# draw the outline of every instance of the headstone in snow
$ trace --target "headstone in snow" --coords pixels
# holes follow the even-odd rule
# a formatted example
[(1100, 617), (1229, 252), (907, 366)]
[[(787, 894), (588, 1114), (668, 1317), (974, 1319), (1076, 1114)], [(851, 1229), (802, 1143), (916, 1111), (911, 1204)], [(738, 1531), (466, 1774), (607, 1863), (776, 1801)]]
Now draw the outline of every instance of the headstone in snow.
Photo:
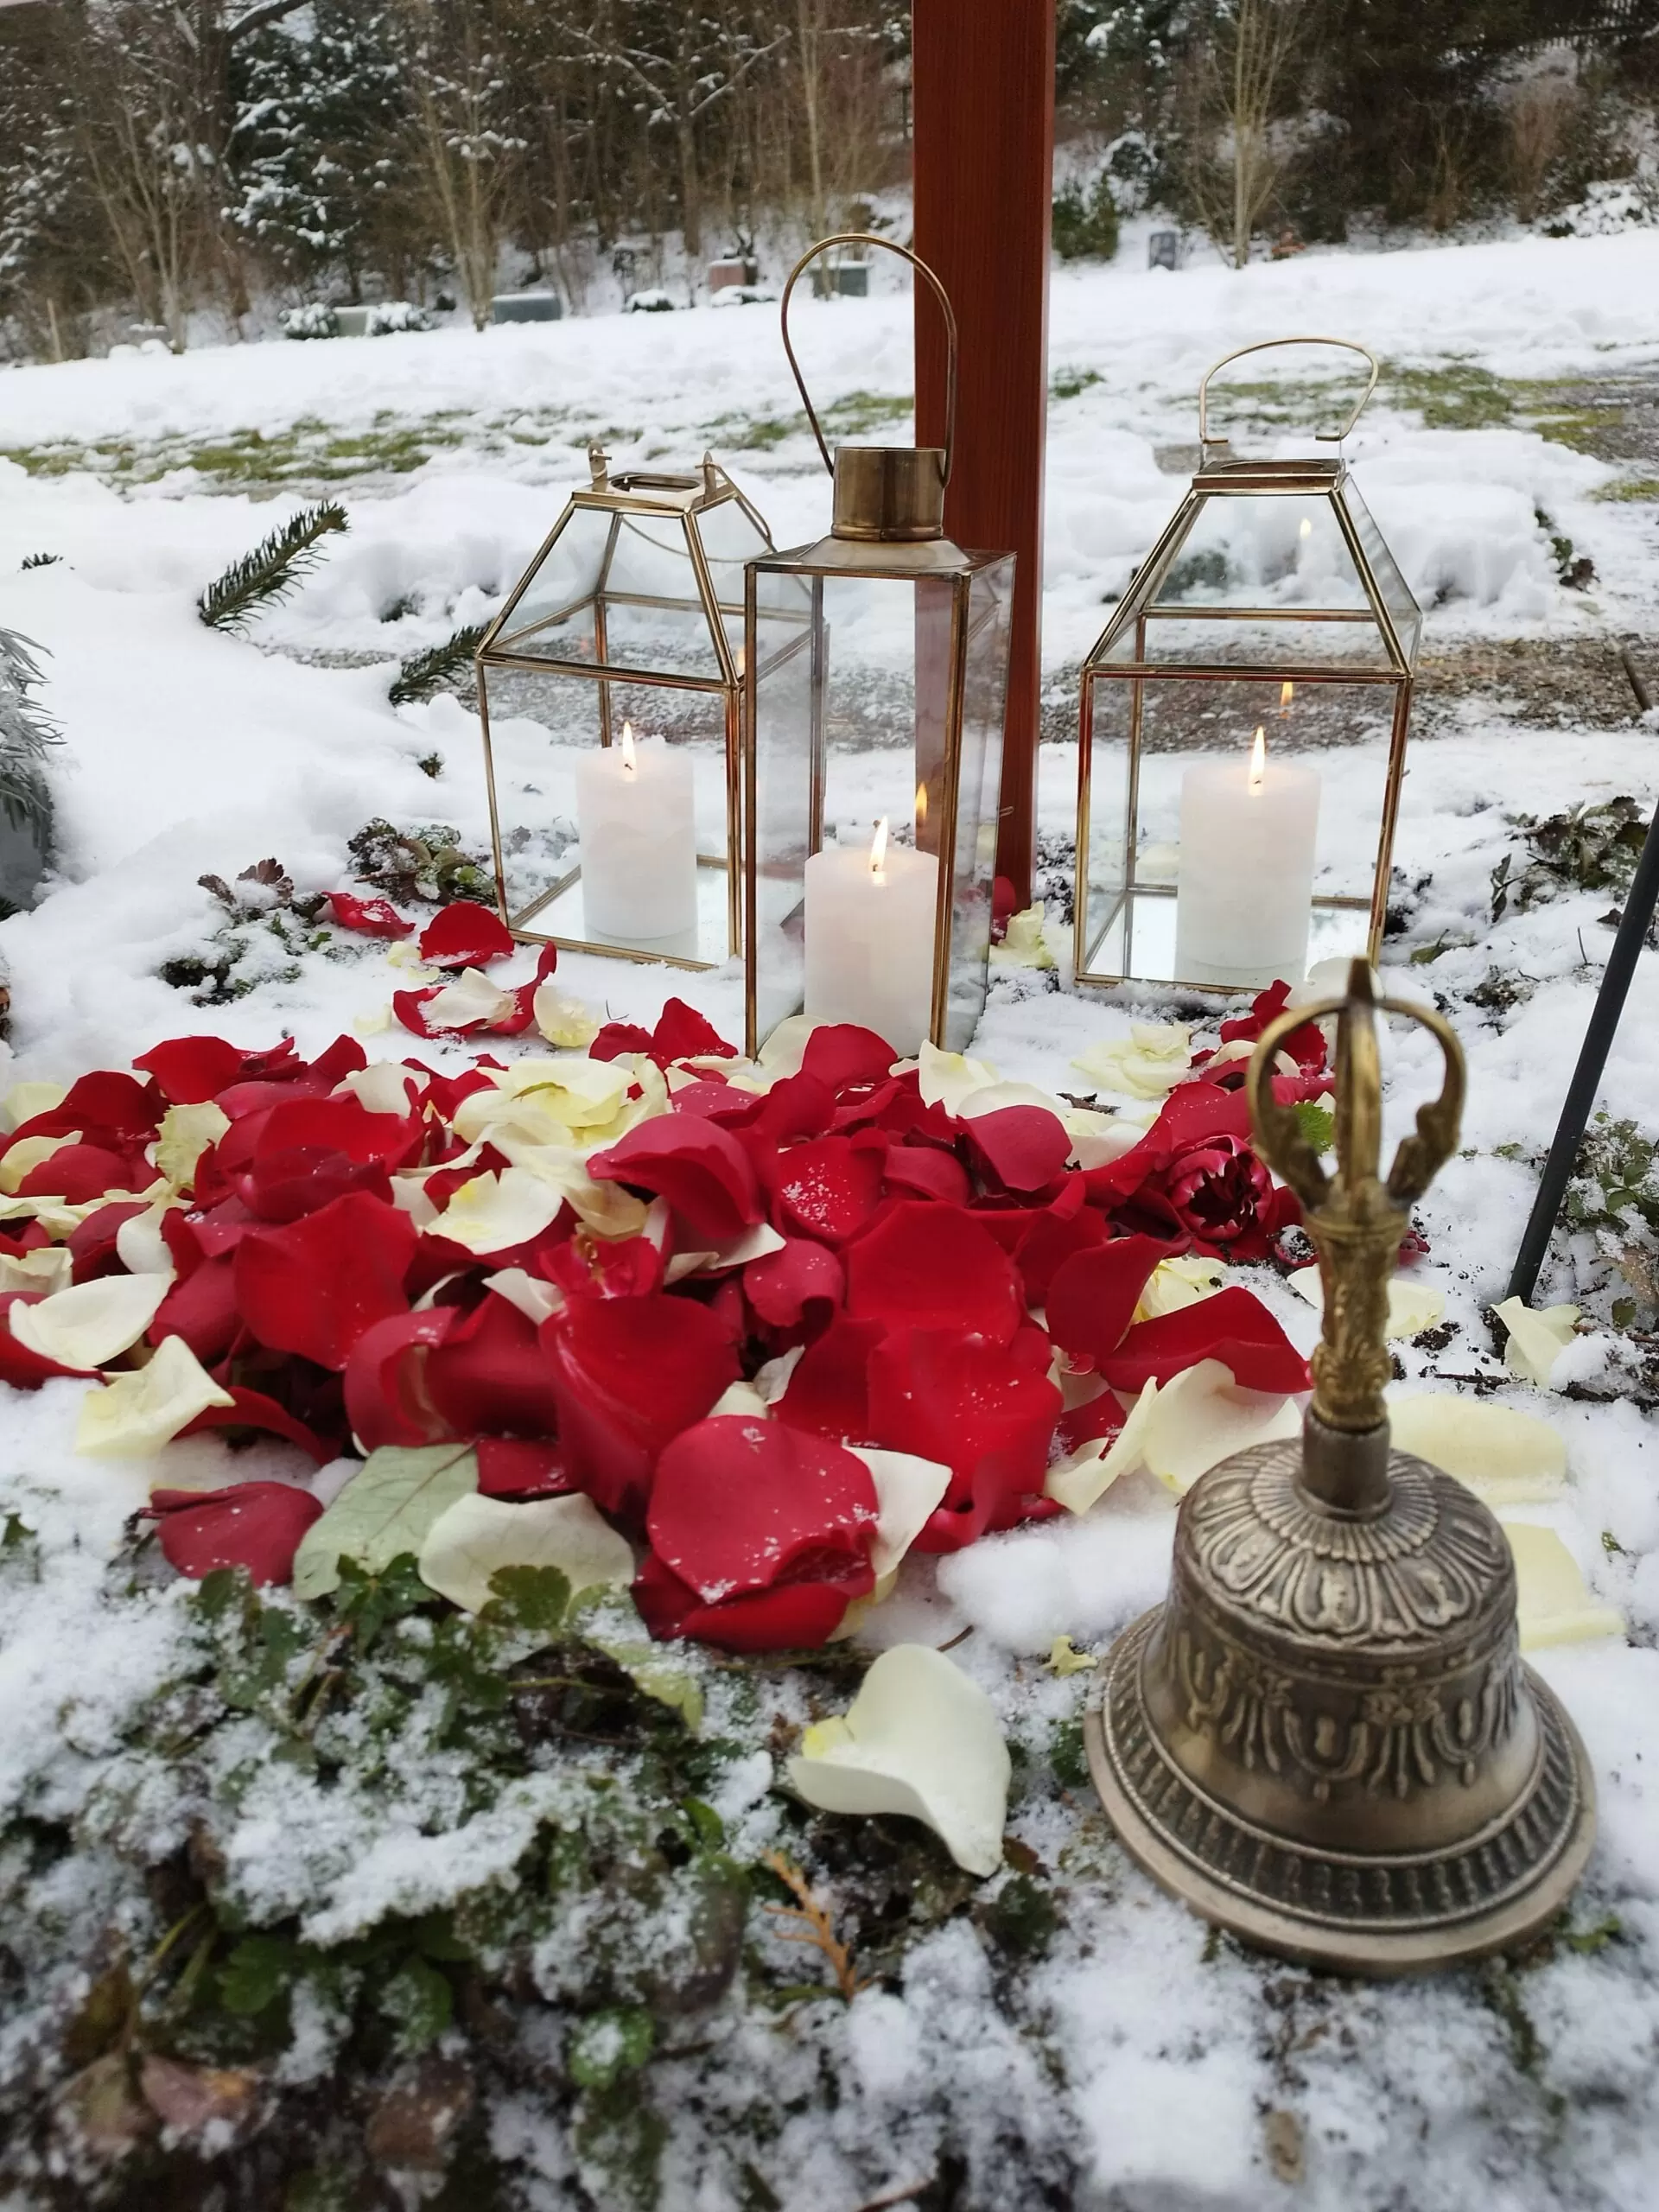
[(563, 312), (562, 299), (555, 293), (527, 291), (493, 296), (492, 302), (492, 320), (494, 324), (550, 321), (562, 319)]
[(1148, 238), (1147, 264), (1148, 269), (1165, 268), (1174, 271), (1181, 266), (1182, 245), (1181, 235), (1178, 231), (1165, 229), (1153, 232)]

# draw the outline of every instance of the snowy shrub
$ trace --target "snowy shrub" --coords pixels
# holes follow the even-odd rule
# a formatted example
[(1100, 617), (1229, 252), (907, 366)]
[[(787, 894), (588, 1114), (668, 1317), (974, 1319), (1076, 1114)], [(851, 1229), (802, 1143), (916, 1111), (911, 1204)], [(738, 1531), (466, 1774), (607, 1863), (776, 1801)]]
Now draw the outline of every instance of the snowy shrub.
[(284, 312), (280, 319), (284, 338), (299, 340), (331, 338), (338, 334), (338, 321), (334, 308), (324, 302), (311, 302)]
[(624, 311), (627, 313), (657, 313), (675, 311), (675, 303), (666, 291), (658, 287), (631, 293), (626, 300)]
[(1052, 240), (1054, 250), (1063, 259), (1096, 258), (1109, 260), (1116, 252), (1119, 237), (1118, 213), (1109, 174), (1103, 169), (1089, 188), (1074, 179), (1055, 195), (1052, 205)]
[(424, 308), (406, 301), (380, 302), (370, 309), (365, 326), (366, 335), (372, 336), (412, 332), (423, 332), (431, 328), (431, 319)]
[(1552, 237), (1587, 237), (1612, 234), (1630, 228), (1659, 223), (1659, 164), (1646, 157), (1631, 177), (1591, 183), (1581, 200), (1564, 210), (1546, 226), (1546, 234)]

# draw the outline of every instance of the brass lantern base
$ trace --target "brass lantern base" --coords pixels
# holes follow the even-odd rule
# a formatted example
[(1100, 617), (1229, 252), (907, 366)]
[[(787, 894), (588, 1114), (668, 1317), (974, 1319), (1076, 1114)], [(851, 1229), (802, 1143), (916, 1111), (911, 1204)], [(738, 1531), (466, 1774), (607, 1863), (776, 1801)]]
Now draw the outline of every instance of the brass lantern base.
[(1594, 1834), (1593, 1786), (1581, 1740), (1556, 1698), (1516, 1653), (1512, 1570), (1501, 1530), (1473, 1495), (1418, 1459), (1390, 1454), (1391, 1502), (1369, 1519), (1332, 1511), (1301, 1486), (1302, 1446), (1276, 1442), (1239, 1454), (1202, 1479), (1184, 1503), (1170, 1599), (1117, 1639), (1084, 1731), (1092, 1775), (1109, 1818), (1129, 1853), (1166, 1891), (1248, 1943), (1309, 1965), (1376, 1976), (1433, 1969), (1526, 1942), (1560, 1913), (1581, 1872)]

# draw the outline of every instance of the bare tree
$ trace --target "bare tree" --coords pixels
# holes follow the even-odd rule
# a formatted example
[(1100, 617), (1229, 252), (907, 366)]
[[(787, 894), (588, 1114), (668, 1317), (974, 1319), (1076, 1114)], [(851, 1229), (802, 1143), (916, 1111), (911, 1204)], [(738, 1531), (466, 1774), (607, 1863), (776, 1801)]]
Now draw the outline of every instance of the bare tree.
[(411, 150), (436, 222), (463, 289), (476, 328), (487, 325), (521, 160), (528, 143), (513, 118), (509, 53), (515, 26), (508, 9), (485, 0), (448, 0), (441, 10), (433, 0), (404, 0), (409, 24), (408, 88), (412, 114)]
[(1189, 140), (1196, 150), (1188, 181), (1190, 194), (1205, 226), (1237, 269), (1247, 264), (1255, 232), (1274, 195), (1284, 168), (1283, 118), (1293, 65), (1306, 58), (1314, 0), (1220, 0), (1192, 80), (1197, 111)]

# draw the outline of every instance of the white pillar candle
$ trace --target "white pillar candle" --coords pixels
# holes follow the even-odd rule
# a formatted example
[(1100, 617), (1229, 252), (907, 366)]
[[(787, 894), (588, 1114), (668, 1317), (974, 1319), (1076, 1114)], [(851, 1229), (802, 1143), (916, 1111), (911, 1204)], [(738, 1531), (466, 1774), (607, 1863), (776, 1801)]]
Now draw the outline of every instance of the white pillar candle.
[(1249, 756), (1192, 767), (1182, 779), (1175, 971), (1178, 981), (1258, 989), (1282, 978), (1294, 985), (1303, 981), (1306, 967), (1320, 785), (1318, 772), (1304, 766), (1267, 759), (1263, 731), (1258, 728)]
[(899, 1058), (913, 1055), (931, 1032), (938, 865), (936, 856), (888, 844), (884, 818), (871, 845), (825, 849), (808, 858), (805, 873), (805, 1014), (813, 1023), (854, 1023), (880, 1034)]
[(696, 933), (697, 926), (696, 849), (692, 762), (688, 753), (671, 751), (662, 739), (635, 740), (626, 723), (620, 745), (589, 753), (578, 762), (575, 777), (585, 928), (593, 938), (645, 943)]

